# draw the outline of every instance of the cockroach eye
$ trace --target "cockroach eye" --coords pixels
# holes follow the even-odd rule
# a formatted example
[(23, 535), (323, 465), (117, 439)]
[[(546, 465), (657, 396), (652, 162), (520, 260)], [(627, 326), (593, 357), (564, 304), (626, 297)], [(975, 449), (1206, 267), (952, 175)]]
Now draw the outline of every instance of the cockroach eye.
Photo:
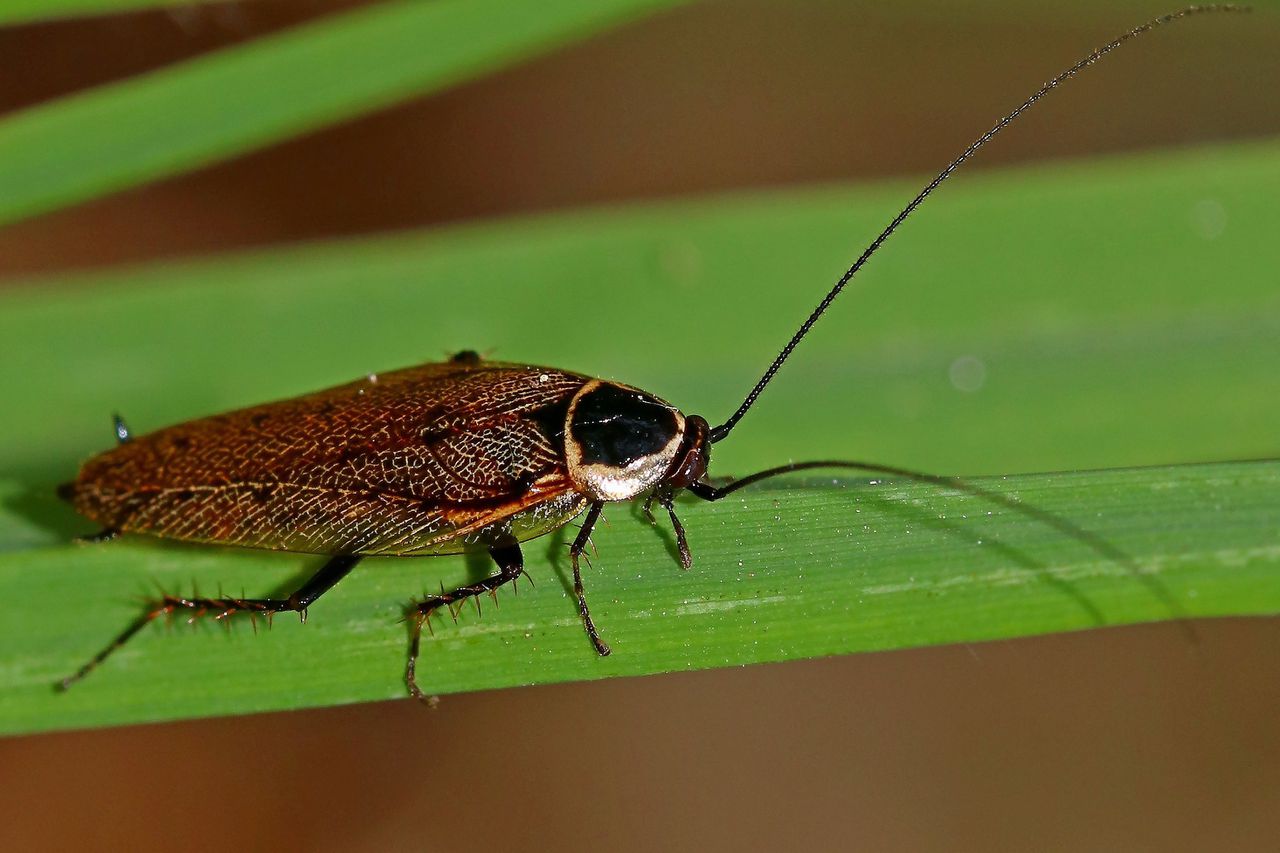
[(565, 456), (570, 477), (578, 488), (593, 499), (611, 501), (631, 498), (658, 484), (671, 467), (684, 438), (685, 419), (676, 409), (658, 398), (628, 386), (595, 380), (586, 384), (571, 402), (565, 423)]
[(709, 466), (711, 443), (709, 439), (710, 429), (708, 422), (702, 416), (692, 415), (685, 419), (685, 437), (671, 467), (663, 479), (659, 491), (665, 491), (668, 496), (703, 479)]

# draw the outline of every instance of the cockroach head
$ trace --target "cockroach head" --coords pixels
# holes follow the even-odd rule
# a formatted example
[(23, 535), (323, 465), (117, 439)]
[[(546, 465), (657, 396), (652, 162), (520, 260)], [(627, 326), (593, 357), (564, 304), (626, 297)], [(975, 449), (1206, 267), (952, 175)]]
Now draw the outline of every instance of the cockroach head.
[(698, 416), (687, 417), (664, 401), (633, 387), (592, 379), (576, 393), (568, 409), (565, 426), (565, 455), (570, 478), (579, 490), (594, 500), (614, 501), (630, 499), (656, 486), (673, 492), (700, 478), (706, 471), (709, 450), (707, 421)]

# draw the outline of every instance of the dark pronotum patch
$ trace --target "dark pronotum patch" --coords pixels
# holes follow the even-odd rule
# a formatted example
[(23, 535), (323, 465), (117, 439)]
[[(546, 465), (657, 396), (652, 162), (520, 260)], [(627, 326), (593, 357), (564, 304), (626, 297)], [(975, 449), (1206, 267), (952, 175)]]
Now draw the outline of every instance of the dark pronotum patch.
[(645, 393), (611, 384), (603, 384), (578, 399), (571, 426), (572, 434), (580, 446), (583, 463), (623, 466), (639, 458), (657, 453), (669, 443), (678, 431), (677, 414), (666, 405)]
[(563, 449), (565, 425), (569, 407), (572, 401), (572, 393), (565, 393), (558, 399), (551, 403), (522, 414), (523, 419), (534, 422), (551, 443), (559, 455), (563, 458)]

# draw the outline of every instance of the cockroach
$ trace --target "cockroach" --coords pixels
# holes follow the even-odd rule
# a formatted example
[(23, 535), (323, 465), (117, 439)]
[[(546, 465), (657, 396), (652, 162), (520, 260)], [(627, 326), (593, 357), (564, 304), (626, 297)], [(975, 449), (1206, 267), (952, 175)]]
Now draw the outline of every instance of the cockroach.
[(712, 502), (769, 477), (816, 468), (852, 469), (955, 488), (1031, 515), (1120, 563), (1127, 558), (1098, 537), (1064, 519), (956, 479), (875, 463), (845, 460), (808, 461), (773, 467), (721, 486), (706, 480), (712, 445), (726, 439), (851, 278), (932, 192), (995, 135), (1055, 88), (1122, 44), (1159, 26), (1202, 12), (1244, 10), (1231, 4), (1183, 8), (1127, 31), (1050, 80), (953, 159), (884, 228), (814, 308), (728, 419), (716, 426), (636, 387), (557, 369), (486, 360), (467, 350), (446, 361), (385, 373), (312, 394), (182, 423), (136, 439), (117, 416), (115, 448), (90, 459), (58, 493), (104, 529), (89, 540), (105, 541), (127, 532), (186, 541), (328, 555), (328, 561), (287, 598), (157, 597), (131, 625), (59, 686), (79, 681), (156, 617), (177, 612), (226, 618), (239, 613), (267, 616), (291, 610), (305, 619), (308, 608), (367, 556), (422, 556), (488, 551), (499, 570), (489, 577), (411, 602), (407, 612), (412, 631), (404, 679), (411, 695), (425, 699), (415, 674), (422, 629), (436, 611), (517, 581), (525, 572), (520, 544), (562, 527), (586, 513), (569, 549), (575, 599), (586, 633), (600, 656), (611, 653), (590, 616), (579, 564), (605, 503), (646, 497), (646, 514), (656, 501), (671, 518), (681, 567), (691, 566), (691, 553), (672, 501), (682, 491)]

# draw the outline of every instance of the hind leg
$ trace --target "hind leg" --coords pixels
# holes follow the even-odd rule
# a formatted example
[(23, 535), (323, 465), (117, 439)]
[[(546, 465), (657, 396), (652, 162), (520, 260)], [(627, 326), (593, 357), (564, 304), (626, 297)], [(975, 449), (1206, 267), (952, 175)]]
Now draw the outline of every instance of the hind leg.
[(460, 586), (448, 591), (413, 602), (408, 610), (411, 623), (411, 638), (405, 673), (405, 681), (410, 693), (419, 700), (431, 704), (431, 699), (419, 688), (416, 678), (416, 663), (420, 650), (420, 638), (424, 624), (430, 629), (429, 619), (436, 610), (487, 592), (493, 592), (506, 583), (515, 581), (524, 573), (522, 552), (517, 544), (491, 548), (490, 553), (499, 568), (498, 573), (471, 584)]
[(60, 682), (59, 687), (64, 690), (82, 679), (157, 617), (185, 610), (191, 611), (193, 620), (213, 612), (219, 620), (240, 612), (270, 617), (278, 612), (298, 612), (305, 623), (307, 607), (347, 575), (359, 560), (359, 556), (339, 555), (332, 558), (297, 590), (285, 599), (185, 598), (167, 595), (149, 604), (147, 610), (105, 647), (73, 674)]

